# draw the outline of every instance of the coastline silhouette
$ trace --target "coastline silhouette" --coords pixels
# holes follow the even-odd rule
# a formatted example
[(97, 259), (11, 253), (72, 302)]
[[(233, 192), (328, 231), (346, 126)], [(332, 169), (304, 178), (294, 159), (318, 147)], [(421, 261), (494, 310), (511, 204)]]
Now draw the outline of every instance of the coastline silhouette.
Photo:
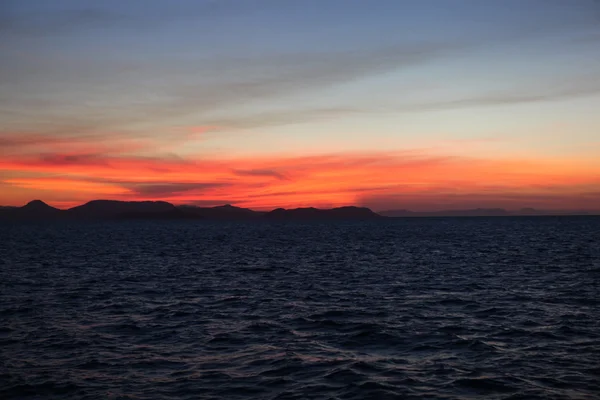
[(279, 208), (269, 212), (259, 211), (228, 205), (212, 207), (199, 207), (187, 205), (178, 206), (162, 201), (135, 201), (93, 200), (81, 205), (64, 210), (53, 207), (40, 200), (34, 200), (21, 207), (6, 207), (0, 210), (0, 219), (19, 220), (117, 220), (140, 219), (194, 219), (225, 220), (290, 219), (295, 220), (302, 219), (321, 220), (338, 219), (366, 219), (381, 218), (380, 215), (367, 208), (350, 206), (328, 209), (306, 208), (287, 209)]
[(63, 220), (131, 220), (158, 219), (167, 220), (171, 219), (245, 221), (269, 220), (273, 221), (290, 220), (300, 221), (331, 220), (369, 220), (387, 218), (428, 217), (502, 217), (519, 216), (598, 215), (598, 212), (582, 210), (539, 210), (526, 207), (516, 211), (510, 211), (500, 208), (482, 208), (458, 210), (425, 211), (419, 212), (401, 209), (376, 212), (367, 207), (347, 206), (325, 209), (310, 207), (288, 209), (279, 208), (269, 211), (258, 211), (228, 204), (214, 207), (199, 207), (191, 205), (175, 205), (165, 201), (137, 201), (95, 200), (64, 210), (53, 207), (40, 200), (34, 200), (21, 207), (0, 207), (0, 220), (32, 221)]

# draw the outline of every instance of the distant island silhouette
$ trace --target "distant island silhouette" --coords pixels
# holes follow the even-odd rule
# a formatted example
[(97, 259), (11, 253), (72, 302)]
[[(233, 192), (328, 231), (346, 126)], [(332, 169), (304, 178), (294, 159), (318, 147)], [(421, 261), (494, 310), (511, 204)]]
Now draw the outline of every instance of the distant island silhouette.
[(21, 207), (0, 206), (0, 220), (30, 221), (43, 220), (138, 220), (149, 219), (232, 220), (292, 220), (296, 221), (335, 220), (367, 220), (400, 217), (481, 217), (560, 215), (599, 215), (599, 212), (571, 210), (539, 210), (531, 208), (525, 208), (515, 211), (509, 211), (499, 208), (479, 208), (475, 209), (417, 212), (403, 209), (383, 211), (377, 213), (366, 207), (348, 206), (326, 209), (320, 209), (311, 207), (290, 209), (278, 208), (271, 211), (257, 211), (228, 204), (214, 207), (200, 207), (192, 205), (176, 205), (163, 201), (137, 201), (93, 200), (81, 205), (64, 210), (53, 207), (40, 200), (34, 200)]
[(93, 200), (81, 205), (64, 210), (53, 207), (40, 200), (34, 200), (22, 207), (0, 207), (0, 218), (12, 220), (124, 220), (147, 219), (198, 219), (221, 220), (256, 220), (260, 219), (283, 220), (338, 220), (343, 219), (354, 220), (381, 218), (383, 217), (367, 208), (350, 206), (328, 209), (306, 208), (286, 209), (280, 208), (267, 212), (227, 205), (212, 207), (199, 207), (191, 205), (183, 205), (177, 206), (164, 201), (135, 201)]

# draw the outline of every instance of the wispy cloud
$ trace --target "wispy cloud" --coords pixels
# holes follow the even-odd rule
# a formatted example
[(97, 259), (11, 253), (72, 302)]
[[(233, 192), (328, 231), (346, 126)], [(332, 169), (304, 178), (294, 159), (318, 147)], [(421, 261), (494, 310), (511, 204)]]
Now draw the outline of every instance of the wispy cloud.
[[(286, 11), (286, 6), (274, 1), (242, 2), (218, 1), (201, 1), (171, 5), (152, 3), (142, 9), (128, 5), (115, 7), (116, 3), (77, 3), (72, 9), (64, 8), (40, 7), (40, 11), (14, 11), (8, 2), (0, 16), (0, 35), (6, 36), (1, 47), (10, 53), (0, 68), (7, 86), (0, 97), (0, 118), (16, 125), (36, 125), (35, 132), (68, 136), (69, 132), (88, 133), (129, 130), (148, 125), (164, 129), (186, 119), (193, 123), (222, 126), (226, 129), (261, 128), (361, 113), (429, 111), (443, 109), (539, 102), (596, 94), (598, 90), (582, 82), (546, 90), (538, 86), (425, 103), (410, 102), (411, 92), (398, 97), (408, 99), (398, 107), (369, 105), (353, 99), (337, 104), (281, 108), (272, 105), (300, 94), (309, 94), (317, 99), (323, 89), (377, 75), (431, 63), (494, 45), (547, 35), (579, 26), (587, 20), (585, 13), (565, 13), (562, 20), (532, 11), (541, 6), (555, 10), (577, 8), (556, 3), (533, 1), (523, 10), (535, 18), (492, 33), (478, 35), (413, 39), (391, 36), (376, 45), (343, 43), (326, 51), (317, 46), (302, 46), (286, 52), (284, 47), (258, 52), (226, 51), (191, 57), (185, 55), (196, 51), (178, 49), (174, 54), (162, 49), (157, 54), (133, 51), (138, 57), (122, 51), (83, 57), (67, 51), (47, 52), (46, 47), (24, 53), (13, 35), (37, 35), (43, 40), (51, 40), (50, 33), (68, 32), (73, 35), (82, 30), (115, 28), (147, 30), (143, 43), (156, 39), (160, 42), (176, 31), (174, 21), (204, 22), (216, 29), (223, 29), (220, 23), (236, 16)], [(324, 7), (331, 11), (344, 4), (329, 1)], [(261, 110), (247, 111), (247, 103), (263, 106)], [(93, 35), (94, 45), (103, 46)], [(382, 2), (387, 8), (393, 3)]]
[(43, 35), (69, 33), (86, 29), (127, 24), (132, 24), (133, 20), (125, 15), (110, 10), (95, 8), (87, 8), (63, 10), (59, 11), (31, 12), (23, 14), (15, 14), (12, 10), (5, 6), (3, 11), (0, 14), (0, 34)]
[(584, 76), (586, 77), (571, 78), (567, 81), (547, 83), (545, 86), (535, 85), (522, 87), (518, 87), (502, 91), (477, 94), (469, 97), (436, 102), (408, 104), (402, 106), (396, 111), (411, 112), (422, 112), (449, 109), (511, 105), (515, 105), (531, 103), (558, 101), (587, 96), (595, 96), (600, 94), (600, 76)]
[(241, 176), (269, 177), (272, 177), (280, 180), (284, 180), (289, 179), (285, 175), (277, 171), (269, 169), (252, 169), (248, 170), (233, 170), (234, 174)]
[(527, 198), (541, 205), (544, 195), (551, 199), (569, 199), (576, 205), (579, 193), (592, 193), (600, 188), (600, 169), (582, 165), (578, 166), (576, 161), (540, 160), (485, 160), (473, 157), (442, 156), (416, 150), (409, 152), (388, 152), (348, 153), (299, 157), (278, 157), (215, 159), (188, 159), (125, 157), (66, 157), (58, 155), (29, 158), (18, 157), (0, 160), (0, 173), (27, 173), (29, 177), (4, 179), (5, 184), (50, 194), (69, 193), (72, 199), (89, 199), (106, 193), (123, 200), (162, 199), (178, 203), (208, 203), (214, 199), (214, 205), (228, 203), (257, 208), (361, 204), (379, 208), (398, 208), (438, 206), (443, 203), (459, 205), (486, 204), (517, 204), (510, 194), (520, 193), (519, 201), (525, 205)]
[[(169, 84), (148, 77), (161, 74), (153, 68), (142, 67), (124, 73), (120, 65), (98, 61), (99, 65), (87, 64), (83, 61), (74, 59), (74, 65), (54, 66), (54, 71), (65, 84), (46, 101), (39, 88), (26, 81), (15, 87), (12, 95), (0, 100), (0, 113), (9, 121), (35, 121), (36, 131), (64, 136), (74, 131), (86, 133), (101, 131), (119, 130), (152, 121), (161, 128), (179, 124), (182, 118), (190, 118), (200, 124), (236, 128), (277, 125), (360, 112), (358, 108), (338, 106), (303, 109), (291, 108), (280, 110), (270, 108), (249, 114), (238, 109), (250, 101), (256, 104), (278, 98), (311, 92), (378, 73), (428, 62), (465, 45), (441, 42), (409, 44), (367, 50), (303, 53), (291, 55), (272, 55), (266, 58), (246, 59), (221, 58), (214, 66), (197, 67), (176, 73), (168, 70)], [(30, 61), (14, 61), (0, 68), (0, 72), (11, 82), (21, 82), (27, 74), (22, 66)], [(197, 76), (214, 75), (232, 65), (238, 66), (229, 78), (198, 82)], [(107, 103), (108, 98), (118, 99), (121, 104)], [(34, 70), (31, 77), (36, 79), (40, 72)], [(35, 65), (40, 64), (40, 60), (32, 60)], [(48, 80), (41, 85), (50, 85)], [(96, 97), (99, 103), (93, 106)]]
[[(580, 67), (551, 75), (535, 73), (540, 62), (532, 58), (531, 81), (525, 82), (512, 80), (472, 86), (469, 71), (492, 66), (490, 57), (482, 61), (476, 57), (496, 45), (501, 50), (542, 38), (546, 47), (560, 52), (569, 38), (553, 39), (569, 32), (585, 32), (582, 43), (596, 34), (583, 7), (591, 7), (589, 2), (540, 1), (472, 2), (463, 11), (474, 14), (457, 17), (454, 1), (435, 6), (448, 21), (433, 21), (427, 2), (380, 1), (380, 8), (344, 1), (285, 2), (272, 0), (238, 1), (149, 2), (143, 5), (119, 1), (55, 3), (29, 0), (0, 2), (0, 40), (2, 88), (0, 95), (0, 173), (9, 176), (1, 186), (21, 195), (37, 190), (59, 199), (61, 191), (77, 200), (102, 192), (123, 199), (164, 198), (176, 202), (231, 202), (256, 207), (332, 204), (350, 204), (363, 199), (368, 204), (411, 196), (416, 204), (440, 191), (437, 201), (467, 201), (465, 195), (483, 201), (487, 192), (502, 193), (507, 203), (519, 189), (531, 196), (563, 196), (595, 192), (576, 185), (596, 185), (599, 180), (595, 167), (578, 167), (577, 160), (563, 161), (533, 158), (527, 162), (498, 155), (496, 160), (454, 156), (448, 147), (410, 152), (389, 148), (373, 152), (335, 153), (330, 143), (331, 154), (300, 157), (234, 157), (221, 154), (222, 159), (193, 156), (189, 154), (210, 154), (217, 147), (238, 145), (224, 135), (284, 125), (356, 117), (376, 131), (379, 116), (453, 109), (521, 105), (600, 95), (600, 75), (579, 58)], [(443, 88), (435, 97), (424, 97), (424, 85), (433, 80)], [(406, 23), (390, 17), (384, 27), (384, 14), (363, 15), (360, 8), (387, 11)], [(526, 50), (513, 48), (505, 54), (523, 57)], [(322, 23), (307, 30), (306, 23), (318, 17)], [(539, 183), (557, 184), (548, 195)], [(461, 70), (440, 72), (444, 62)], [(430, 24), (413, 32), (421, 19)], [(437, 129), (445, 122), (434, 120), (431, 126)], [(329, 88), (345, 89), (336, 97)], [(315, 149), (326, 141), (316, 137)], [(591, 71), (585, 77), (576, 71)], [(381, 85), (380, 78), (393, 86)]]
[(137, 197), (160, 198), (168, 198), (176, 194), (192, 191), (199, 191), (226, 186), (226, 183), (216, 182), (206, 182), (204, 183), (155, 183), (151, 184), (145, 183), (141, 184), (125, 185), (131, 190), (133, 195)]

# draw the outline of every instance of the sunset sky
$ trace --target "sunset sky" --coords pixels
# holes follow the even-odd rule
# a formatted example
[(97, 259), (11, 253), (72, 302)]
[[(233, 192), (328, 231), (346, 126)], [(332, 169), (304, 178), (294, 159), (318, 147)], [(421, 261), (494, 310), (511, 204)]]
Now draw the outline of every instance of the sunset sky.
[(395, 209), (428, 210), (485, 207), (600, 210), (600, 0), (159, 0), (130, 1), (4, 0), (0, 2), (0, 205), (21, 205), (38, 198), (63, 209), (92, 199), (165, 200), (176, 204), (219, 205), (227, 203), (261, 210), (279, 207), (362, 205), (378, 210)]

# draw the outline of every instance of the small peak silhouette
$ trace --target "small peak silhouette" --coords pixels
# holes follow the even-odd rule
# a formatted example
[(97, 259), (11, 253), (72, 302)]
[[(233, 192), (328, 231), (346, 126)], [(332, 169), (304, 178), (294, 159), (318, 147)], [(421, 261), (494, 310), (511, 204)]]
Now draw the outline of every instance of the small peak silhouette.
[(10, 211), (10, 216), (17, 219), (37, 220), (50, 219), (55, 219), (60, 217), (63, 211), (55, 208), (40, 200), (34, 200), (21, 207), (15, 208)]
[(25, 209), (31, 209), (29, 210), (38, 209), (53, 209), (58, 210), (55, 208), (50, 206), (46, 203), (41, 200), (36, 199), (29, 202), (24, 206), (20, 208)]

